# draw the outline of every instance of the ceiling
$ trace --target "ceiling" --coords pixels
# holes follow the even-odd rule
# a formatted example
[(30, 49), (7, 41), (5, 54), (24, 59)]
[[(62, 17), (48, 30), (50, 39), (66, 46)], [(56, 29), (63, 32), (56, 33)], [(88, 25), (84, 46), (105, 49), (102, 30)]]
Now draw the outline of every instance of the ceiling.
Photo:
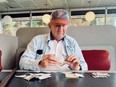
[[(43, 10), (42, 11), (47, 9), (48, 10), (61, 9), (59, 8), (66, 9), (74, 9), (87, 8), (106, 7), (115, 7), (116, 5), (116, 0), (92, 0), (91, 1), (91, 3), (89, 3), (87, 2), (91, 0), (6, 0), (7, 1), (1, 0), (0, 0), (0, 13), (6, 12), (10, 12), (25, 11), (32, 11), (37, 10), (35, 11), (39, 11)], [(46, 3), (47, 5), (47, 6), (45, 5)]]

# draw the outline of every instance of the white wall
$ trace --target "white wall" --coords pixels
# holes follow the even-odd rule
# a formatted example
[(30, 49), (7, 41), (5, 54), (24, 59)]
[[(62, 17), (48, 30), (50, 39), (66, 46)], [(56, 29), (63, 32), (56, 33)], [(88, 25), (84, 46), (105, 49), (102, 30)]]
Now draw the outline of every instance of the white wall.
[(2, 60), (1, 58), (2, 62), (3, 69), (9, 69), (13, 68), (13, 67), (15, 64), (15, 58), (16, 50), (18, 46), (18, 41), (17, 37), (6, 35), (4, 35), (0, 34), (0, 50), (2, 50)]

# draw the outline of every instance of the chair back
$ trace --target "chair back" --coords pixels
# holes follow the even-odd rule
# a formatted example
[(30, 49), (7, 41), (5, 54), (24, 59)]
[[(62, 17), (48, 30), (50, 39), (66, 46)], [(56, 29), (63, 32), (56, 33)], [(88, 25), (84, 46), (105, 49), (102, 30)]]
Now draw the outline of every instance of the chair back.
[(87, 62), (88, 66), (88, 70), (109, 70), (110, 68), (110, 55), (108, 51), (104, 50), (82, 50), (82, 52), (86, 62)]

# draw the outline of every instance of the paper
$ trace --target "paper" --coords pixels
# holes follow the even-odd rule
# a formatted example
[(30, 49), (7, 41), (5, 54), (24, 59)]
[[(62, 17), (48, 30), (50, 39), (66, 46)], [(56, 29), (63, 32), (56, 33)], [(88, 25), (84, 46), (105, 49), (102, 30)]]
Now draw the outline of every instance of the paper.
[(73, 73), (66, 73), (65, 76), (67, 78), (81, 78), (79, 77), (83, 78), (85, 77), (81, 74)]
[(97, 78), (107, 78), (111, 76), (107, 73), (99, 72), (94, 72), (93, 74), (92, 72), (92, 77)]
[(15, 77), (22, 78), (29, 81), (30, 80), (33, 78), (39, 79), (40, 80), (45, 79), (51, 77), (51, 74), (45, 74), (41, 73), (37, 74), (29, 73), (30, 74), (19, 75), (15, 75)]

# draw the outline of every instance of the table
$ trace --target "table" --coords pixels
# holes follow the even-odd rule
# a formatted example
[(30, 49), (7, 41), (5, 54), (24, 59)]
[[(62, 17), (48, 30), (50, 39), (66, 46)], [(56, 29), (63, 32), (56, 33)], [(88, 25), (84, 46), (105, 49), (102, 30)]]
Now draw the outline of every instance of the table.
[[(116, 73), (114, 72), (109, 73), (110, 75), (110, 77), (108, 78), (93, 78), (91, 73), (93, 72), (81, 72), (84, 76), (84, 78), (68, 79), (67, 79), (63, 73), (59, 72), (53, 72), (51, 73), (52, 77), (42, 80), (41, 81), (36, 79), (33, 79), (30, 81), (25, 80), (21, 78), (16, 78), (14, 75), (8, 84), (7, 87), (116, 87)], [(8, 75), (8, 72), (0, 72), (0, 80), (4, 78), (4, 76)], [(28, 72), (16, 72), (15, 75), (20, 75)]]

